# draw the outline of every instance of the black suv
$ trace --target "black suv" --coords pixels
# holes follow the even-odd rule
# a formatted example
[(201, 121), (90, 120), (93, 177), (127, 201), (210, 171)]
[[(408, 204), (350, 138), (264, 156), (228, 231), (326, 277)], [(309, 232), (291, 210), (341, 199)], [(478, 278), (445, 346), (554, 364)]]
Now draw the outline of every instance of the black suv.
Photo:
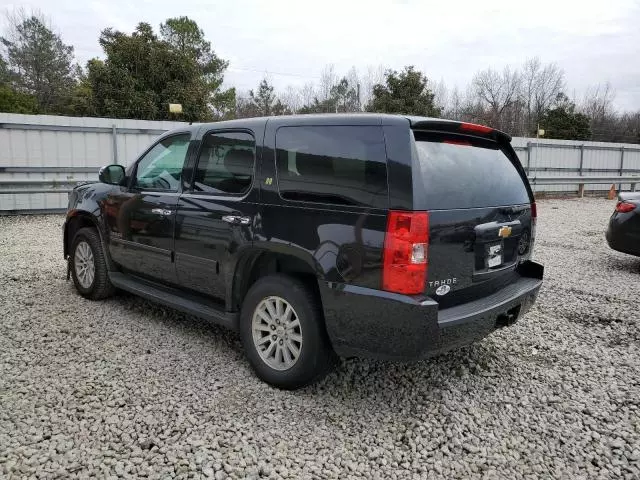
[(78, 292), (89, 299), (103, 299), (119, 288), (239, 331), (249, 361), (260, 379), (282, 388), (295, 388), (310, 383), (328, 371), (336, 355), (406, 360), (428, 356), (479, 340), (498, 327), (511, 324), (532, 306), (542, 282), (543, 267), (530, 260), (535, 235), (536, 205), (524, 171), (506, 134), (487, 127), (438, 119), (369, 114), (268, 117), (189, 126), (166, 133), (125, 170), (120, 164), (101, 168), (99, 182), (76, 187), (71, 194), (64, 230), (64, 255)]

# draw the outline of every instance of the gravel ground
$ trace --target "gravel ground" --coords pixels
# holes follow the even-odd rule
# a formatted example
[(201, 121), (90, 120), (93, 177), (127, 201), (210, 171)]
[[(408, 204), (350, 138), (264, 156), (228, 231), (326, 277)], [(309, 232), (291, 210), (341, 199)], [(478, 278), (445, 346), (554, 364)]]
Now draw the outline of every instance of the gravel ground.
[(610, 251), (602, 235), (614, 202), (598, 199), (540, 201), (536, 259), (546, 265), (546, 280), (536, 307), (513, 327), (499, 331), (477, 345), (427, 361), (408, 365), (348, 359), (321, 383), (298, 392), (276, 391), (257, 380), (250, 372), (237, 335), (126, 294), (97, 304), (79, 297), (67, 280), (61, 253), (61, 216), (0, 218), (0, 475), (6, 478), (39, 477), (50, 478), (123, 477), (176, 478), (509, 478), (640, 478), (640, 345), (639, 323), (640, 259)]

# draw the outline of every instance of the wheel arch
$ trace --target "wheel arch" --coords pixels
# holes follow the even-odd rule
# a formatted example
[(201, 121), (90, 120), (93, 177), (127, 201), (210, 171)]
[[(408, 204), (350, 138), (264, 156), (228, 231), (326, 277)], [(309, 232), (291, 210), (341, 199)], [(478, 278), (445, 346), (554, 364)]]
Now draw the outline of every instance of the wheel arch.
[(261, 249), (251, 249), (239, 258), (234, 271), (232, 286), (227, 305), (231, 311), (239, 311), (244, 297), (253, 284), (259, 279), (270, 274), (281, 273), (289, 275), (302, 281), (317, 297), (320, 303), (321, 299), (319, 294), (318, 279), (323, 277), (321, 270), (313, 258), (306, 252), (295, 249), (280, 251)]
[(64, 258), (67, 260), (71, 252), (72, 243), (75, 236), (78, 231), (83, 228), (93, 228), (97, 230), (107, 263), (108, 269), (111, 271), (116, 269), (111, 259), (105, 240), (104, 233), (97, 219), (89, 212), (82, 210), (74, 210), (69, 213), (65, 223), (63, 236), (64, 250)]

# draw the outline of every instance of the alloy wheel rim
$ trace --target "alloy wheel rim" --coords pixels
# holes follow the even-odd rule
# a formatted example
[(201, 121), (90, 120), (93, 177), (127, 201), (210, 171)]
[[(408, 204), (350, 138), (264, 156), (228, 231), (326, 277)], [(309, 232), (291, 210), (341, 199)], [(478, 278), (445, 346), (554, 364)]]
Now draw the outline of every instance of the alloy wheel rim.
[(528, 251), (529, 247), (529, 235), (526, 231), (522, 233), (518, 243), (518, 253), (521, 255), (525, 254)]
[(252, 335), (255, 348), (263, 362), (274, 370), (283, 371), (292, 368), (299, 359), (303, 344), (302, 331), (298, 315), (290, 304), (282, 298), (277, 296), (270, 296), (262, 300), (255, 309), (252, 320)]
[(94, 256), (91, 248), (86, 241), (82, 241), (77, 244), (74, 259), (75, 272), (79, 283), (84, 288), (89, 288), (92, 286), (95, 276), (95, 265)]

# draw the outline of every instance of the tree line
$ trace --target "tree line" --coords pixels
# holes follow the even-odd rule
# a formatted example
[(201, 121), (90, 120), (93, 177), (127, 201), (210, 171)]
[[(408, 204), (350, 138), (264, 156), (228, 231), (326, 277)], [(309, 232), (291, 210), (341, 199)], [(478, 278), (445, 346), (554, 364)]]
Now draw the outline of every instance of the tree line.
[[(169, 18), (156, 29), (142, 21), (131, 34), (109, 28), (102, 31), (99, 40), (104, 57), (91, 59), (83, 67), (76, 63), (73, 46), (66, 44), (43, 14), (16, 10), (7, 15), (6, 27), (0, 36), (0, 112), (67, 115), (199, 122), (245, 117), (313, 113), (381, 112), (440, 117), (485, 124), (517, 136), (535, 136), (539, 128), (545, 130), (545, 138), (556, 138), (640, 143), (640, 112), (616, 112), (613, 102), (616, 94), (608, 83), (589, 88), (582, 99), (570, 98), (564, 71), (554, 63), (545, 64), (537, 58), (528, 59), (520, 66), (508, 66), (501, 70), (490, 68), (476, 73), (466, 89), (450, 88), (443, 81), (435, 82), (413, 65), (398, 71), (379, 66), (359, 72), (355, 67), (340, 75), (332, 65), (325, 66), (316, 81), (278, 91), (266, 76), (254, 89), (244, 92), (223, 86), (224, 75), (230, 63), (217, 55), (198, 23), (187, 17)], [(183, 114), (169, 113), (168, 103), (182, 103)]]

